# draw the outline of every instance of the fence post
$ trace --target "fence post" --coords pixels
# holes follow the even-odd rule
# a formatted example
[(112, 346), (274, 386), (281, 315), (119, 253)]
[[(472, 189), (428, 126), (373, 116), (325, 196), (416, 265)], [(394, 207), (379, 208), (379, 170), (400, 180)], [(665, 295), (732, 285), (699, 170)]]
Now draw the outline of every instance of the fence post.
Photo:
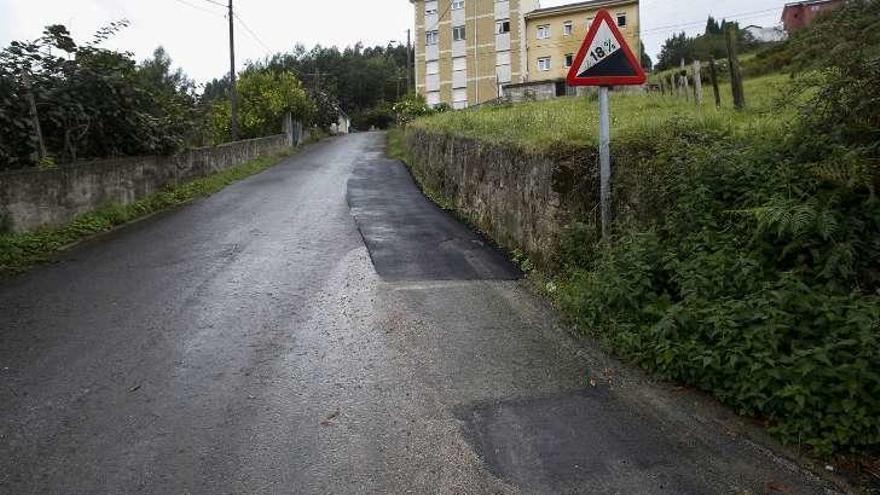
[(695, 90), (695, 94), (696, 104), (701, 108), (703, 101), (702, 79), (701, 68), (701, 63), (699, 60), (695, 60), (693, 64), (693, 74)]
[(716, 106), (719, 110), (721, 107), (721, 99), (716, 67), (716, 62), (713, 55), (710, 59), (710, 76), (714, 94)]
[(689, 95), (690, 90), (689, 85), (687, 73), (685, 70), (682, 70), (681, 78), (684, 96), (686, 100), (690, 100), (690, 93)]
[(730, 25), (727, 31), (726, 37), (731, 83), (734, 103), (734, 107), (739, 110), (745, 109), (745, 99), (742, 79), (738, 57), (737, 48), (737, 30), (736, 25)]

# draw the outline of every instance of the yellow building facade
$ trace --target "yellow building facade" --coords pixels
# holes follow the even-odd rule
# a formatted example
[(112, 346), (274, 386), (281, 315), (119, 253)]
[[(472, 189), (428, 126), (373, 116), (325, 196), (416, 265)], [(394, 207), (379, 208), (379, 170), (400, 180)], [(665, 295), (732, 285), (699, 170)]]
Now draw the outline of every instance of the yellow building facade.
[[(614, 14), (621, 13), (626, 17), (624, 31), (629, 40), (631, 34), (638, 40), (638, 1), (591, 1), (541, 10), (538, 0), (410, 0), (415, 12), (415, 69), (416, 89), (432, 105), (444, 103), (458, 109), (501, 97), (505, 86), (565, 76), (564, 64), (566, 54), (576, 51), (586, 32), (586, 21), (601, 8), (608, 8)], [(549, 24), (549, 34), (539, 37), (538, 28)], [(572, 33), (566, 34), (565, 23), (571, 21)], [(547, 70), (538, 67), (537, 63), (550, 64)]]
[(527, 81), (557, 80), (566, 78), (573, 61), (598, 11), (602, 9), (608, 10), (638, 60), (641, 56), (639, 29), (640, 25), (638, 0), (629, 1), (589, 1), (549, 8), (539, 9), (525, 14), (525, 19), (527, 34)]

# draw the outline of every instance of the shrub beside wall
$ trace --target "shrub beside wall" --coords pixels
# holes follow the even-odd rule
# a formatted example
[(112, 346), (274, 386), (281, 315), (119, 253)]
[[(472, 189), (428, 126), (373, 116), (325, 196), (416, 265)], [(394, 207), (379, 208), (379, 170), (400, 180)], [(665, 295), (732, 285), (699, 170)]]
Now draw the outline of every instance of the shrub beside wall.
[(599, 242), (596, 214), (598, 191), (595, 152), (587, 147), (547, 146), (544, 151), (527, 151), (515, 145), (488, 143), (417, 127), (406, 130), (405, 145), (412, 172), (426, 190), (451, 206), (506, 249), (524, 252), (552, 279), (558, 305), (583, 332), (595, 336), (617, 354), (667, 378), (701, 387), (742, 413), (762, 419), (782, 440), (826, 454), (836, 451), (872, 451), (880, 446), (880, 319), (880, 204), (875, 197), (878, 169), (870, 167), (871, 157), (801, 146), (779, 126), (775, 132), (734, 133), (720, 121), (670, 118), (664, 125), (617, 140), (614, 152), (614, 233), (612, 243)]

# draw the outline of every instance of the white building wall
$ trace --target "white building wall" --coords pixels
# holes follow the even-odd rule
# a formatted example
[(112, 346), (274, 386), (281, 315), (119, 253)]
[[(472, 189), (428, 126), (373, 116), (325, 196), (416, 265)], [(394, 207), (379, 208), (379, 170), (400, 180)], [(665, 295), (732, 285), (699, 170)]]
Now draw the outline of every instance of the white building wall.
[[(510, 8), (509, 1), (505, 0), (495, 1), (495, 19), (504, 19), (509, 18), (510, 14)], [(473, 0), (471, 1), (477, 1)]]
[(452, 57), (465, 57), (467, 48), (466, 41), (457, 41), (452, 43)]

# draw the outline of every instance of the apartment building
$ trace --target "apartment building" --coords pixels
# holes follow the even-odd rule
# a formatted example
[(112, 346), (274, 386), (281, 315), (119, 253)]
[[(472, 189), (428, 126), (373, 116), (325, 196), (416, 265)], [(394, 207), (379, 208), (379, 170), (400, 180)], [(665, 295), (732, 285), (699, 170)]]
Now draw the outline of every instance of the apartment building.
[(416, 88), (433, 105), (444, 103), (458, 109), (497, 98), (506, 94), (506, 88), (528, 87), (545, 88), (544, 92), (558, 93), (560, 86), (565, 91), (563, 80), (592, 19), (600, 9), (609, 9), (635, 51), (639, 46), (639, 0), (594, 0), (541, 9), (538, 0), (409, 0), (415, 6), (415, 66)]
[(526, 62), (524, 13), (537, 9), (538, 0), (409, 0), (415, 7), (415, 74), (417, 91), (425, 96), (429, 104), (446, 103), (457, 109), (496, 98), (501, 94), (501, 87), (507, 83), (523, 81), (523, 68)]

